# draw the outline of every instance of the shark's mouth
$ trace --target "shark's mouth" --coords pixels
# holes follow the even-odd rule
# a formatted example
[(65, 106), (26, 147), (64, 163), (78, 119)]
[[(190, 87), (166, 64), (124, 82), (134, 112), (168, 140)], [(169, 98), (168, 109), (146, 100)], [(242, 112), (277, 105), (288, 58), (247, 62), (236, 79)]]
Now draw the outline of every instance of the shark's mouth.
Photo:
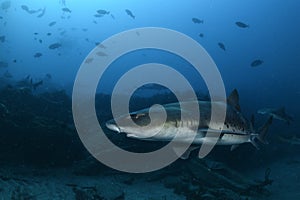
[(116, 132), (119, 133), (121, 132), (120, 128), (115, 124), (116, 123), (112, 121), (108, 121), (107, 123), (106, 121), (106, 127), (111, 130)]

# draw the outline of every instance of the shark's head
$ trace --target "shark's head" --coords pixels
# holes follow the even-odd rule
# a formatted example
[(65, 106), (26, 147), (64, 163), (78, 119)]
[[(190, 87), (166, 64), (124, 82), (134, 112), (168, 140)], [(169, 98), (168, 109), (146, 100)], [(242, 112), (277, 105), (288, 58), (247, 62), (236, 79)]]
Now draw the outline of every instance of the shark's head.
[(115, 119), (110, 120), (106, 122), (106, 127), (111, 130), (120, 133), (126, 133), (128, 137), (131, 137), (143, 139), (149, 139), (153, 137), (158, 134), (164, 125), (164, 123), (166, 120), (166, 112), (162, 109), (155, 107), (156, 108), (151, 107), (150, 109), (145, 109), (138, 111), (130, 113), (131, 114), (121, 116)]

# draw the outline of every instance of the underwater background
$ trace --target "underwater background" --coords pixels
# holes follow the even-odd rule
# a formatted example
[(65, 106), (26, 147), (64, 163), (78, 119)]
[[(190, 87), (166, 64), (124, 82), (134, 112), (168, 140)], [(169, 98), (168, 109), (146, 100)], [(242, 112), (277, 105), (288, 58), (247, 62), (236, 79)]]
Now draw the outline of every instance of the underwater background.
[[(300, 2), (296, 0), (246, 0), (242, 1), (234, 0), (223, 1), (219, 0), (163, 0), (142, 1), (134, 0), (90, 0), (86, 1), (56, 0), (33, 1), (25, 0), (0, 0), (0, 198), (5, 199), (179, 199), (281, 199), (285, 198), (296, 199), (300, 198), (299, 188), (300, 172), (300, 137), (299, 133), (300, 63), (300, 17), (299, 10)], [(187, 35), (203, 46), (217, 65), (223, 79), (227, 95), (235, 88), (239, 91), (241, 110), (245, 117), (250, 118), (254, 114), (256, 127), (260, 127), (267, 119), (267, 115), (261, 115), (257, 111), (263, 108), (284, 109), (286, 118), (282, 120), (274, 119), (268, 133), (268, 144), (262, 146), (258, 150), (248, 143), (242, 145), (233, 151), (227, 146), (217, 146), (205, 159), (199, 159), (195, 153), (187, 160), (178, 160), (167, 167), (158, 171), (142, 174), (132, 174), (116, 171), (100, 163), (89, 154), (79, 139), (73, 120), (72, 111), (72, 88), (79, 68), (92, 50), (104, 40), (115, 34), (131, 29), (145, 27), (159, 27), (171, 29)], [(180, 72), (189, 80), (199, 99), (209, 100), (207, 88), (201, 76), (196, 73), (187, 61), (171, 53), (152, 49), (146, 49), (128, 53), (117, 59), (108, 69), (100, 80), (95, 98), (98, 119), (101, 125), (111, 118), (110, 97), (115, 84), (122, 75), (137, 65), (156, 62), (171, 66)], [(151, 84), (140, 88), (135, 92), (130, 102), (130, 110), (135, 111), (158, 103), (162, 104), (178, 101), (171, 91), (161, 86)], [(165, 144), (130, 139), (124, 135), (116, 134), (102, 126), (115, 144), (133, 151), (149, 151), (159, 148)]]

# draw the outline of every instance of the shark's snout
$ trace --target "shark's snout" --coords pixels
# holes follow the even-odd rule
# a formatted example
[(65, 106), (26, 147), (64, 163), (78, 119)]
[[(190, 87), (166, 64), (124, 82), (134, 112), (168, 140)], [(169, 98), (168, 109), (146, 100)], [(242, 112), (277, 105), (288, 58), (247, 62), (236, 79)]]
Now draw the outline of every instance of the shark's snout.
[(119, 133), (121, 132), (119, 127), (117, 125), (115, 121), (114, 120), (110, 120), (106, 122), (106, 127), (111, 130)]

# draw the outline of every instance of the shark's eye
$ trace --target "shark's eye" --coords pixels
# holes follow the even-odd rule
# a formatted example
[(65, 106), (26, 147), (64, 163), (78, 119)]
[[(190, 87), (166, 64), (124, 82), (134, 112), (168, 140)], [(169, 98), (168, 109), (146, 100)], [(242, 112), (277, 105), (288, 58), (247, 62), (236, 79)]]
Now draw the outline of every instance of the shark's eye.
[(139, 119), (141, 117), (146, 116), (146, 113), (140, 113), (136, 114), (130, 114), (130, 117), (133, 119)]
[(137, 114), (130, 114), (130, 116), (132, 119), (136, 119), (137, 118)]
[(141, 126), (144, 126), (149, 124), (150, 122), (150, 118), (148, 113), (133, 113), (135, 114), (130, 114), (131, 119), (137, 124)]

